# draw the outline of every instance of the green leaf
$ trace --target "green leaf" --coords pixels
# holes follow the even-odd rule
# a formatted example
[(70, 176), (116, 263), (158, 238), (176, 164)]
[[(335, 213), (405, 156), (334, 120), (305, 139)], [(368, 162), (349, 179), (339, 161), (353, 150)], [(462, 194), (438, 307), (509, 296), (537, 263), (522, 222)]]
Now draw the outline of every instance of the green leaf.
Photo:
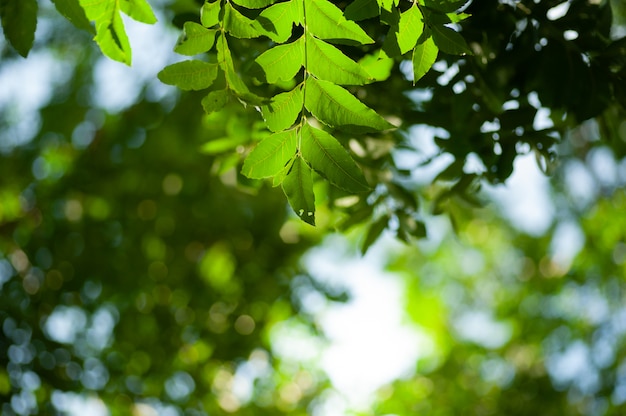
[(290, 172), (294, 159), (290, 159), (287, 163), (283, 169), (277, 174), (273, 177), (272, 182), (272, 186), (275, 187), (280, 186), (289, 172)]
[(215, 155), (231, 151), (241, 144), (245, 143), (249, 139), (246, 137), (229, 136), (210, 140), (200, 147), (200, 152), (207, 154)]
[(228, 88), (234, 93), (243, 101), (255, 105), (261, 105), (265, 104), (267, 100), (252, 93), (250, 91), (239, 75), (235, 70), (233, 61), (226, 37), (223, 35), (220, 35), (216, 46), (218, 58), (218, 64), (224, 72)]
[(292, 80), (304, 64), (304, 37), (297, 40), (288, 44), (276, 46), (266, 51), (254, 60), (261, 66), (265, 74), (265, 76), (268, 83), (273, 84), (280, 80)]
[(215, 0), (217, 1), (211, 2), (206, 1), (203, 5), (200, 13), (201, 21), (202, 25), (208, 28), (216, 25), (221, 21), (219, 16), (221, 9), (221, 4), (220, 0)]
[(346, 90), (330, 82), (309, 77), (306, 81), (305, 107), (319, 120), (328, 126), (356, 133), (361, 133), (377, 131), (393, 128), (394, 126), (388, 122), (374, 111), (366, 106)]
[(78, 0), (52, 0), (58, 12), (71, 22), (77, 28), (85, 30), (95, 35), (95, 30), (87, 18), (83, 9), (80, 5)]
[(311, 225), (315, 225), (315, 199), (313, 189), (313, 183), (311, 175), (311, 169), (301, 157), (297, 156), (294, 160), (290, 170), (282, 182), (282, 188), (292, 208), (295, 212), (302, 220)]
[(399, 0), (377, 0), (379, 7), (384, 10), (389, 11), (393, 11), (391, 10), (398, 6), (399, 2)]
[(307, 70), (317, 77), (337, 84), (348, 85), (363, 85), (372, 81), (368, 73), (357, 63), (345, 55), (337, 48), (321, 40), (317, 39), (310, 35), (307, 35)]
[(365, 56), (360, 60), (359, 59), (359, 64), (366, 70), (370, 77), (375, 81), (383, 81), (389, 78), (393, 67), (395, 62), (393, 58), (380, 58), (378, 52), (373, 54), (369, 54)]
[(79, 0), (82, 7), (85, 11), (87, 17), (90, 21), (94, 21), (96, 26), (96, 33), (95, 40), (104, 54), (114, 60), (130, 65), (131, 61), (131, 49), (120, 14), (120, 8), (119, 3), (115, 0)]
[(413, 79), (413, 83), (415, 83), (425, 75), (430, 69), (436, 60), (438, 55), (438, 49), (432, 37), (427, 37), (424, 42), (417, 45), (414, 50), (412, 58), (414, 78)]
[(361, 253), (364, 255), (374, 242), (379, 238), (382, 233), (387, 227), (390, 218), (386, 214), (375, 221), (368, 229), (367, 233), (361, 246)]
[(9, 42), (21, 56), (26, 57), (32, 47), (37, 24), (37, 17), (38, 5), (36, 0), (2, 0), (0, 3), (0, 12), (4, 35)]
[(300, 0), (292, 0), (275, 4), (262, 11), (256, 19), (259, 25), (259, 30), (266, 36), (275, 42), (280, 43), (284, 43), (291, 37), (294, 24), (300, 24), (303, 19), (302, 15), (303, 13)]
[(176, 86), (183, 90), (200, 90), (208, 88), (216, 78), (218, 73), (218, 65), (197, 60), (190, 60), (186, 61), (180, 62), (168, 66), (158, 73), (158, 77), (163, 83)]
[(424, 26), (422, 13), (415, 2), (409, 9), (401, 13), (398, 25), (397, 40), (401, 56), (414, 48), (423, 31)]
[(362, 172), (350, 155), (336, 139), (328, 133), (324, 131), (313, 127), (305, 123), (302, 128), (302, 136), (301, 147), (302, 157), (309, 163), (312, 168), (334, 185), (349, 192), (362, 192), (371, 190)]
[(281, 93), (272, 98), (271, 102), (261, 108), (264, 119), (268, 128), (274, 132), (283, 130), (292, 126), (301, 112), (303, 105), (303, 95), (302, 86), (298, 86), (291, 91)]
[(259, 29), (257, 22), (248, 18), (242, 14), (229, 3), (226, 3), (224, 18), (224, 28), (228, 31), (231, 36), (242, 39), (256, 38), (262, 35), (262, 33)]
[(157, 20), (149, 4), (146, 0), (118, 0), (122, 11), (130, 17), (135, 20), (144, 23), (149, 24), (153, 24), (157, 22)]
[(221, 110), (225, 106), (229, 99), (230, 93), (226, 90), (215, 90), (217, 91), (212, 91), (206, 96), (202, 99), (201, 103), (204, 109), (207, 114)]
[(467, 0), (423, 0), (425, 6), (446, 13), (453, 12), (457, 10), (469, 1)]
[(439, 26), (435, 25), (431, 27), (433, 39), (436, 45), (440, 50), (449, 54), (457, 55), (472, 54), (464, 38), (458, 33), (452, 29), (446, 26)]
[(294, 156), (296, 152), (297, 144), (297, 130), (288, 130), (282, 132), (273, 134), (261, 141), (247, 157), (242, 168), (242, 173), (247, 177), (254, 179), (259, 179), (274, 176), (280, 173)]
[(194, 22), (189, 21), (184, 23), (183, 31), (174, 50), (177, 53), (184, 55), (192, 56), (209, 51), (213, 46), (216, 38), (217, 30), (213, 29), (207, 29), (203, 26)]
[(380, 6), (376, 0), (355, 0), (347, 6), (344, 12), (345, 17), (350, 20), (357, 21), (364, 20), (370, 18), (375, 17), (380, 15)]
[(305, 4), (307, 27), (308, 32), (321, 39), (336, 43), (353, 44), (370, 44), (374, 42), (360, 26), (344, 17), (342, 11), (335, 5), (325, 0), (304, 0)]
[(264, 8), (273, 4), (277, 1), (275, 0), (233, 0), (234, 3), (240, 6), (244, 7), (248, 9), (259, 9)]

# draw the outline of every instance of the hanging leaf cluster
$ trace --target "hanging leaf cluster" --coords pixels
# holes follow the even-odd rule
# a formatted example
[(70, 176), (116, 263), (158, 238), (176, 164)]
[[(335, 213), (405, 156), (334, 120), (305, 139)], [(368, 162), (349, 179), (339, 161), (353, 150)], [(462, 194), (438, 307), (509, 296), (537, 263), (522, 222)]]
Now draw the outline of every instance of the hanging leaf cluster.
[[(445, 25), (459, 16), (450, 12), (459, 8), (459, 1), (413, 3), (404, 11), (398, 2), (357, 0), (344, 11), (328, 0), (240, 0), (228, 1), (205, 1), (201, 9), (200, 23), (187, 21), (174, 51), (195, 58), (170, 65), (159, 73), (159, 80), (186, 90), (210, 90), (201, 102), (207, 113), (219, 111), (232, 97), (259, 110), (271, 134), (258, 143), (245, 159), (242, 174), (251, 179), (272, 178), (273, 186), (281, 186), (293, 210), (305, 222), (315, 225), (314, 173), (345, 192), (357, 194), (372, 190), (363, 173), (340, 138), (355, 136), (393, 129), (394, 125), (361, 101), (348, 89), (383, 80), (389, 76), (389, 64), (411, 50), (415, 67), (415, 81), (428, 71), (435, 61), (439, 50), (454, 53), (468, 53), (469, 49), (459, 34)], [(267, 48), (247, 63), (233, 58), (232, 43), (238, 39), (268, 39)], [(384, 41), (375, 41), (355, 20), (378, 17), (381, 23), (391, 27)], [(350, 58), (341, 48), (367, 46), (375, 51), (367, 65)], [(277, 91), (272, 97), (262, 97), (252, 91), (254, 83), (276, 86)], [(424, 16), (436, 16), (430, 25)]]

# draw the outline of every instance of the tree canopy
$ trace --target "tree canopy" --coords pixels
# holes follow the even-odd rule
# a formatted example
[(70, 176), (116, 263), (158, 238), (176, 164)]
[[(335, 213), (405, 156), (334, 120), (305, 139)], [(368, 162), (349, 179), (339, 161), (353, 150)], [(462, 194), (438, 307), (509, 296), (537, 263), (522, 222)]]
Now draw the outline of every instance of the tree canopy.
[[(624, 289), (626, 250), (625, 200), (626, 7), (618, 0), (460, 0), (356, 0), (351, 2), (320, 0), (184, 0), (162, 1), (130, 0), (0, 0), (0, 15), (5, 39), (0, 46), (0, 132), (0, 410), (2, 414), (60, 414), (74, 397), (93, 398), (111, 414), (318, 414), (332, 385), (319, 363), (294, 360), (278, 352), (279, 338), (301, 338), (324, 345), (324, 331), (303, 295), (317, 296), (326, 306), (345, 302), (351, 294), (310, 275), (301, 256), (331, 233), (339, 230), (364, 254), (383, 235), (404, 241), (385, 256), (385, 268), (403, 283), (405, 316), (432, 342), (410, 375), (382, 388), (366, 410), (351, 410), (356, 414), (475, 414), (618, 415), (626, 407)], [(529, 155), (551, 180), (550, 197), (555, 214), (546, 231), (533, 236), (514, 226), (485, 190), (506, 187), (520, 159)], [(133, 64), (133, 56), (148, 56), (142, 76), (130, 71), (107, 85), (107, 71)], [(144, 42), (142, 28), (155, 24), (156, 47)], [(103, 105), (106, 95), (127, 94), (118, 106)], [(480, 336), (483, 327), (495, 328), (501, 339)], [(473, 318), (482, 321), (476, 333), (462, 327)], [(579, 248), (562, 249), (565, 239)]]

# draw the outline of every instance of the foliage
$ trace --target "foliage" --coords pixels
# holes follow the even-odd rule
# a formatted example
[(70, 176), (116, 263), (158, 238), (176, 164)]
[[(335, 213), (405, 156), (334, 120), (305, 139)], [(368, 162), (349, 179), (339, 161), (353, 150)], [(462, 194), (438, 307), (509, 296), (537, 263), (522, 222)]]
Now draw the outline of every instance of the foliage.
[[(586, 249), (567, 265), (551, 250), (558, 223), (544, 236), (535, 239), (508, 226), (493, 209), (475, 207), (484, 201), (479, 185), (504, 183), (512, 173), (516, 156), (533, 152), (544, 171), (554, 173), (556, 185), (566, 182), (570, 160), (587, 168), (598, 148), (624, 158), (624, 16), (624, 3), (573, 1), (551, 1), (385, 1), (265, 0), (149, 2), (136, 0), (54, 0), (56, 10), (82, 32), (62, 22), (43, 2), (0, 0), (0, 17), (8, 46), (2, 43), (2, 69), (49, 51), (68, 70), (30, 124), (32, 135), (24, 134), (16, 103), (0, 102), (0, 413), (9, 414), (59, 413), (73, 393), (96, 398), (113, 414), (127, 414), (151, 407), (164, 414), (311, 414), (330, 384), (315, 362), (292, 361), (277, 351), (277, 333), (306, 339), (319, 352), (323, 343), (316, 318), (301, 310), (302, 292), (331, 302), (345, 299), (345, 294), (324, 286), (303, 271), (298, 258), (330, 229), (353, 230), (363, 252), (388, 230), (404, 242), (432, 238), (396, 252), (388, 267), (405, 278), (407, 315), (431, 338), (435, 349), (416, 364), (416, 374), (382, 389), (370, 413), (479, 414), (621, 414), (624, 404), (623, 350), (624, 198), (616, 187), (593, 182), (599, 193), (585, 205), (561, 188), (554, 191), (560, 219), (575, 222), (586, 237)], [(182, 91), (159, 94), (146, 83), (133, 104), (114, 114), (100, 108), (94, 98), (95, 72), (102, 61), (84, 36), (92, 36), (104, 55), (130, 65), (132, 40), (122, 15), (147, 24), (159, 19), (182, 33), (173, 51), (192, 58), (163, 67), (158, 78)], [(478, 309), (511, 331), (503, 343), (491, 346), (460, 336), (458, 319)], [(589, 352), (586, 372), (563, 380), (550, 366), (572, 348)], [(430, 213), (446, 213), (458, 233), (437, 243), (437, 225)], [(290, 218), (279, 185), (298, 217), (316, 229)], [(251, 383), (243, 393), (232, 387), (243, 379)], [(606, 314), (593, 315), (599, 304)]]

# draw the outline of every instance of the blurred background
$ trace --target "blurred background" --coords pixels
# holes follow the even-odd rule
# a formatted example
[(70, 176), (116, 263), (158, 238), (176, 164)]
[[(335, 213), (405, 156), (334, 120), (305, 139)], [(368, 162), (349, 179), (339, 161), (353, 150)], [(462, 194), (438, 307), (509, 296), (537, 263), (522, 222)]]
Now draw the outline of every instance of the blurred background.
[[(160, 83), (155, 75), (166, 65), (180, 59), (171, 52), (185, 19), (197, 19), (200, 2), (150, 0), (160, 22), (152, 27), (124, 19), (133, 50), (132, 68), (104, 58), (87, 32), (80, 32), (58, 14), (51, 2), (41, 1), (35, 44), (26, 60), (18, 56), (3, 38), (0, 44), (0, 415), (68, 414), (153, 416), (228, 414), (249, 415), (622, 415), (626, 413), (626, 124), (623, 107), (566, 65), (546, 74), (555, 64), (552, 37), (569, 31), (563, 51), (597, 38), (618, 39), (624, 35), (624, 4), (586, 1), (476, 2), (461, 33), (494, 53), (484, 66), (443, 56), (421, 85), (413, 86), (401, 66), (386, 86), (372, 85), (369, 94), (385, 113), (398, 115), (405, 124), (393, 135), (394, 146), (375, 147), (416, 200), (426, 236), (401, 243), (393, 216), (375, 244), (371, 224), (378, 212), (340, 233), (334, 231), (346, 215), (334, 208), (340, 198), (320, 184), (317, 229), (297, 220), (280, 190), (237, 174), (249, 143), (264, 136), (261, 116), (232, 101), (221, 113), (203, 114), (200, 92), (183, 93)], [(450, 190), (450, 171), (467, 176), (485, 172), (481, 188), (468, 185), (444, 201), (441, 193)], [(495, 118), (486, 102), (505, 110), (531, 108), (532, 114), (513, 121)], [(544, 6), (542, 20), (530, 19), (519, 4)], [(507, 134), (517, 137), (508, 165), (501, 160)], [(469, 124), (463, 105), (470, 111), (478, 90), (483, 92)], [(624, 51), (617, 60), (623, 75)], [(609, 19), (589, 21), (608, 12)], [(403, 97), (401, 110), (393, 94)], [(499, 154), (492, 141), (503, 143)]]

